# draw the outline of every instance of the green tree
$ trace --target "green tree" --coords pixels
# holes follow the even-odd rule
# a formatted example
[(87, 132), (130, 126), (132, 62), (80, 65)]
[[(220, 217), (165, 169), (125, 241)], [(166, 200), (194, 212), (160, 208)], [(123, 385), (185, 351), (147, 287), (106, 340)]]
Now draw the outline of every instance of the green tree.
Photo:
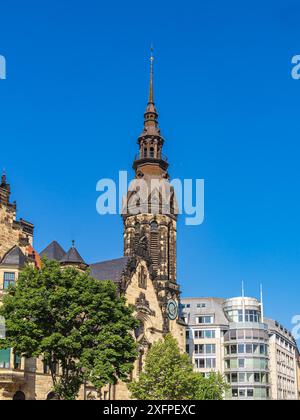
[(7, 338), (0, 341), (0, 348), (12, 348), (14, 352), (25, 357), (41, 357), (49, 367), (53, 382), (53, 390), (59, 399), (75, 399), (82, 384), (86, 381), (90, 381), (99, 389), (105, 385), (116, 383), (118, 379), (126, 380), (133, 367), (133, 363), (137, 356), (136, 344), (131, 332), (137, 325), (137, 321), (132, 317), (133, 308), (127, 306), (124, 297), (118, 297), (115, 285), (110, 281), (97, 281), (91, 278), (88, 272), (82, 272), (70, 267), (62, 269), (58, 263), (44, 260), (41, 271), (27, 265), (21, 274), (15, 286), (9, 288), (8, 292), (4, 297), (0, 313), (6, 320)]
[(188, 355), (181, 353), (177, 342), (169, 333), (164, 340), (160, 340), (152, 345), (146, 356), (144, 368), (138, 379), (128, 384), (133, 398), (140, 400), (195, 400), (212, 399), (216, 400), (221, 399), (226, 389), (226, 385), (221, 375), (217, 374), (212, 374), (209, 378), (205, 378), (199, 373), (193, 372), (193, 367)]

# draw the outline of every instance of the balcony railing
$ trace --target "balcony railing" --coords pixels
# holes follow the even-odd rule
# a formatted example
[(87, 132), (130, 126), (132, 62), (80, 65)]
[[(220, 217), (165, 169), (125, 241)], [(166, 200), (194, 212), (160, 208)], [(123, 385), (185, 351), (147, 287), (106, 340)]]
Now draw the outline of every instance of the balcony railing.
[(155, 157), (149, 154), (149, 153), (146, 155), (138, 153), (138, 154), (135, 155), (134, 159), (135, 161), (147, 159), (160, 160), (164, 160), (162, 161), (168, 162), (168, 160), (167, 156), (163, 154), (159, 154), (158, 157)]

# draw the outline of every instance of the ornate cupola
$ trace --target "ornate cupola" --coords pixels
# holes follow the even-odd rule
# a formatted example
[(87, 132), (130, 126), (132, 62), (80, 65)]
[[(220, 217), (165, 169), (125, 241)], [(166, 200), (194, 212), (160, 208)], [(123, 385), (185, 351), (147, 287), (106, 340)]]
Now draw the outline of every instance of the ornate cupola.
[(165, 178), (168, 178), (167, 170), (168, 168), (167, 158), (162, 153), (162, 151), (164, 140), (161, 135), (158, 123), (158, 114), (155, 105), (154, 100), (153, 77), (153, 67), (154, 57), (151, 50), (150, 65), (150, 79), (148, 103), (144, 115), (144, 127), (142, 132), (138, 139), (139, 149), (139, 153), (135, 158), (133, 165), (133, 167), (137, 175), (142, 175), (147, 173), (159, 175)]

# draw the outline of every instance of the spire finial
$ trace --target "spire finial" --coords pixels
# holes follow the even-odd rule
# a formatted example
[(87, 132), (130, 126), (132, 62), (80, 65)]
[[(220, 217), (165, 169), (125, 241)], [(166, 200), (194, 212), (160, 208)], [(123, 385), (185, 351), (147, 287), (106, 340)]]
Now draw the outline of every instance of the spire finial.
[(72, 240), (72, 248), (76, 247), (75, 246), (75, 240)]
[(151, 50), (150, 59), (150, 83), (149, 94), (149, 98), (148, 102), (150, 103), (154, 103), (153, 88), (153, 67), (154, 57), (153, 53), (154, 51), (153, 44), (151, 44), (150, 52)]

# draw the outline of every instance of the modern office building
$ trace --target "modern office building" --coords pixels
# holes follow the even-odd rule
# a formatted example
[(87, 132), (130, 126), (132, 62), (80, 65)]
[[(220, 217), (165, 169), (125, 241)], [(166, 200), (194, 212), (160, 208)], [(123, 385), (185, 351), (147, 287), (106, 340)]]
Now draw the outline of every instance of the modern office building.
[[(223, 374), (230, 385), (230, 389), (226, 395), (226, 399), (297, 399), (297, 345), (289, 332), (274, 321), (264, 319), (263, 304), (255, 298), (243, 297), (229, 299), (211, 298), (190, 298), (182, 299), (182, 311), (184, 319), (188, 326), (186, 332), (186, 349), (192, 360), (196, 370), (207, 376), (212, 371), (218, 371)], [(280, 361), (284, 356), (284, 364)], [(275, 330), (278, 325), (279, 331)], [(276, 332), (278, 337), (276, 343)]]
[(290, 332), (276, 321), (272, 320), (266, 320), (269, 329), (270, 365), (270, 370), (272, 390), (271, 391), (273, 399), (298, 399), (297, 363), (298, 365), (297, 354), (297, 346), (295, 340)]

